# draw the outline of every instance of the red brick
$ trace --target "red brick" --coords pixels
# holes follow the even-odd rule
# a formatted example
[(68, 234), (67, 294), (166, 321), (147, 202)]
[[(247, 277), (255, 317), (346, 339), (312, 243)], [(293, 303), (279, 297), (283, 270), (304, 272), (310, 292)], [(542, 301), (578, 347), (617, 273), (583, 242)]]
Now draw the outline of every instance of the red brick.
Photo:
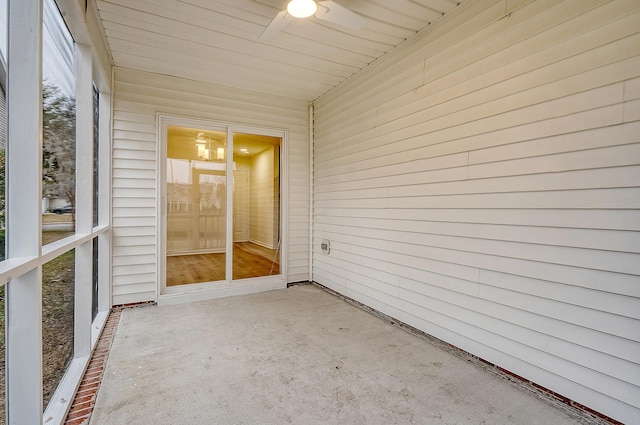
[(103, 368), (96, 368), (92, 370), (87, 370), (85, 373), (84, 380), (91, 379), (95, 377), (99, 377), (102, 376)]
[(70, 420), (65, 421), (65, 425), (86, 425), (89, 423), (90, 415), (87, 415), (87, 416)]
[(72, 410), (75, 405), (80, 404), (91, 401), (95, 399), (95, 394), (89, 394), (83, 395), (77, 394), (72, 405)]
[(103, 375), (103, 373), (96, 373), (89, 375), (85, 375), (85, 376), (82, 381), (81, 384), (87, 384), (93, 382), (97, 380), (98, 382), (102, 380), (101, 379)]
[(96, 362), (96, 363), (89, 366), (86, 373), (89, 374), (98, 372), (101, 373), (104, 369), (104, 365), (105, 367), (104, 361), (99, 361), (101, 362)]
[(77, 411), (71, 412), (67, 415), (67, 420), (72, 419), (78, 418), (90, 415), (92, 411), (92, 407), (90, 408), (85, 409)]
[(91, 397), (95, 397), (97, 390), (98, 387), (91, 389), (87, 389), (80, 391), (77, 392), (76, 397), (76, 398)]
[(101, 357), (91, 364), (90, 363), (87, 369), (87, 372), (91, 370), (96, 370), (103, 369), (106, 364), (106, 357)]
[(498, 366), (496, 368), (505, 374), (515, 378), (521, 381), (525, 382), (529, 382), (528, 380), (508, 370)]
[(582, 410), (587, 412), (599, 418), (604, 420), (612, 425), (624, 425), (623, 423), (611, 418), (596, 411), (590, 408), (572, 400), (570, 400), (570, 404), (575, 407)]
[(101, 366), (100, 368), (96, 368), (89, 370), (86, 371), (84, 380), (85, 379), (90, 379), (94, 377), (101, 377), (103, 374), (104, 370)]
[(79, 388), (78, 391), (78, 393), (88, 390), (94, 390), (98, 388), (100, 382), (93, 382), (91, 383), (82, 383)]
[(532, 384), (535, 388), (544, 392), (557, 399), (565, 404), (569, 405), (571, 401), (568, 397), (566, 397), (547, 388), (536, 383), (532, 382)]
[(74, 412), (90, 408), (94, 405), (94, 401), (93, 400), (89, 400), (87, 401), (82, 403), (74, 404), (71, 408), (71, 412)]
[[(112, 309), (107, 319), (102, 332), (82, 381), (75, 396), (69, 413), (66, 418), (65, 425), (87, 425), (94, 405), (97, 392), (103, 376), (106, 359), (109, 353), (118, 325), (121, 312), (121, 309)], [(135, 304), (131, 306), (146, 305), (147, 303)]]
[(489, 366), (494, 367), (495, 367), (495, 364), (492, 363), (482, 358), (478, 357), (478, 360), (483, 363)]

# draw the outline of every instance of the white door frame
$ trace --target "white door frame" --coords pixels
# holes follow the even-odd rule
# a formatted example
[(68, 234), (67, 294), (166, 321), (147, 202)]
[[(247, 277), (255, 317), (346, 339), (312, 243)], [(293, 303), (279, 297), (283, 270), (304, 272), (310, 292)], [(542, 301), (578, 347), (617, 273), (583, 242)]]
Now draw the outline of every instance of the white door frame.
[[(288, 225), (287, 213), (288, 195), (287, 130), (267, 128), (162, 114), (158, 113), (156, 122), (158, 142), (157, 157), (157, 233), (157, 299), (159, 304), (171, 304), (258, 292), (267, 290), (285, 288), (287, 283)], [(227, 135), (227, 152), (233, 153), (233, 134), (244, 133), (281, 138), (280, 163), (280, 182), (281, 204), (280, 209), (281, 237), (280, 251), (281, 273), (277, 275), (238, 280), (232, 280), (233, 262), (233, 171), (233, 154), (227, 154), (226, 159), (227, 180), (226, 227), (226, 244), (227, 248), (226, 263), (226, 277), (225, 281), (182, 285), (166, 287), (166, 162), (167, 152), (167, 130), (169, 126), (189, 127), (217, 131), (225, 131)]]

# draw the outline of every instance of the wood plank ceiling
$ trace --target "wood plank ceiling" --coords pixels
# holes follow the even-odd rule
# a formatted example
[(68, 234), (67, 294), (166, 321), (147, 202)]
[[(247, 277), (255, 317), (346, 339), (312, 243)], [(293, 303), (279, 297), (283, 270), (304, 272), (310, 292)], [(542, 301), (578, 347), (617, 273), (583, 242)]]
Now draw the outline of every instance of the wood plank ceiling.
[(118, 67), (129, 68), (309, 101), (316, 99), (458, 5), (463, 0), (337, 0), (336, 2), (366, 18), (366, 24), (360, 30), (352, 30), (315, 18), (295, 19), (269, 41), (259, 41), (260, 36), (278, 12), (286, 8), (288, 0), (95, 0), (114, 63)]

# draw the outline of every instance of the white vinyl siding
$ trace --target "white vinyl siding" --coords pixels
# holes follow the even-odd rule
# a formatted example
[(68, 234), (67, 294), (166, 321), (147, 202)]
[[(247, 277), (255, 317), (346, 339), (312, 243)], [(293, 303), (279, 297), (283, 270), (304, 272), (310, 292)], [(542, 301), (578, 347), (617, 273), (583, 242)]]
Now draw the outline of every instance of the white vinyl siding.
[(157, 153), (159, 137), (156, 133), (156, 113), (287, 130), (289, 173), (289, 235), (288, 239), (289, 259), (287, 270), (289, 282), (308, 280), (309, 169), (308, 111), (306, 103), (287, 99), (138, 71), (116, 68), (115, 79), (113, 154), (113, 305), (156, 300), (158, 286), (157, 261), (163, 261), (158, 255), (159, 234), (156, 224), (158, 183), (157, 178)]
[[(315, 103), (313, 280), (622, 422), (634, 423), (640, 414), (640, 3), (635, 0), (598, 1), (468, 1)], [(331, 240), (331, 254), (321, 253), (320, 240)]]

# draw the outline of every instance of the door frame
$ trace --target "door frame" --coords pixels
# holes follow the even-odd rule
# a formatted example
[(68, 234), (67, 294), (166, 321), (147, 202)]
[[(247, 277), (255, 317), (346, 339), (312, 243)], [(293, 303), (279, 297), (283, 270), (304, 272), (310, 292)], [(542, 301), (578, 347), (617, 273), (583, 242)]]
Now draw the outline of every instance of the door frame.
[[(156, 117), (157, 131), (157, 180), (156, 184), (157, 202), (156, 265), (158, 304), (172, 304), (259, 292), (275, 289), (286, 288), (287, 283), (288, 233), (288, 179), (287, 130), (192, 118), (158, 113)], [(188, 127), (216, 131), (227, 131), (227, 146), (226, 167), (227, 182), (226, 225), (226, 277), (225, 281), (179, 285), (170, 287), (166, 287), (166, 169), (167, 147), (167, 129), (170, 126)], [(233, 264), (233, 144), (234, 133), (244, 133), (281, 138), (280, 155), (280, 241), (280, 274), (276, 275), (237, 280), (232, 280)]]

